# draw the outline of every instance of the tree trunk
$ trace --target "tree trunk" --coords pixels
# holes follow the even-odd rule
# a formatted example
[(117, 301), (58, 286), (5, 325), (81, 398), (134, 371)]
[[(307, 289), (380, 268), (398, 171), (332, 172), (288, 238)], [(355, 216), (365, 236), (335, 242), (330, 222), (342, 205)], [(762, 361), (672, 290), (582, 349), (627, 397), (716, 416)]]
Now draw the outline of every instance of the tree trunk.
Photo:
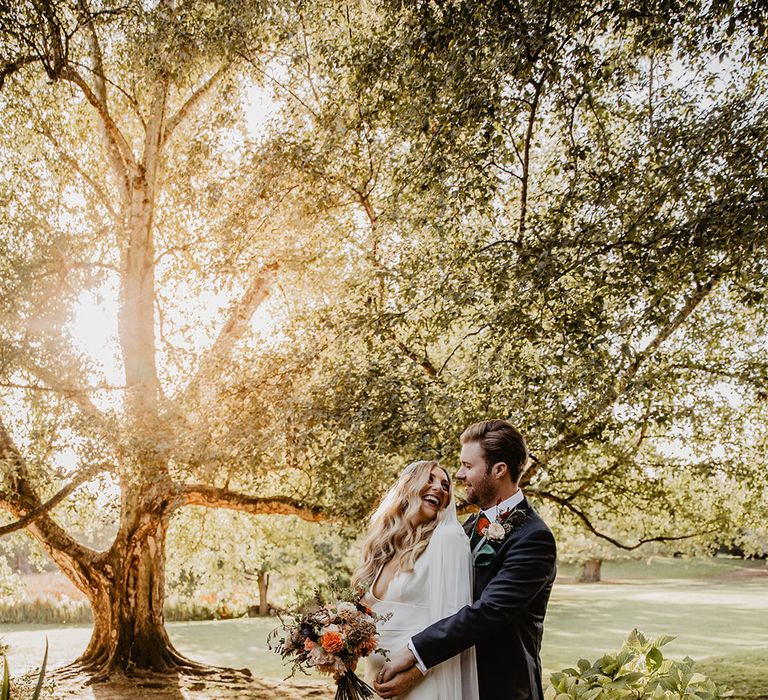
[(586, 583), (590, 583), (599, 582), (601, 579), (601, 571), (602, 559), (596, 558), (592, 558), (582, 562), (579, 566), (579, 570), (576, 577), (577, 582)]
[(85, 651), (76, 663), (95, 676), (96, 680), (107, 676), (117, 669), (127, 674), (138, 672), (200, 671), (203, 667), (185, 658), (175, 650), (165, 630), (163, 610), (165, 577), (165, 539), (169, 516), (145, 509), (137, 520), (142, 525), (124, 538), (122, 529), (114, 545), (98, 568), (98, 574), (92, 578), (86, 591), (92, 606), (94, 621), (92, 637)]
[(270, 574), (263, 570), (259, 570), (257, 577), (259, 592), (259, 604), (258, 608), (259, 612), (259, 616), (269, 616), (268, 591)]

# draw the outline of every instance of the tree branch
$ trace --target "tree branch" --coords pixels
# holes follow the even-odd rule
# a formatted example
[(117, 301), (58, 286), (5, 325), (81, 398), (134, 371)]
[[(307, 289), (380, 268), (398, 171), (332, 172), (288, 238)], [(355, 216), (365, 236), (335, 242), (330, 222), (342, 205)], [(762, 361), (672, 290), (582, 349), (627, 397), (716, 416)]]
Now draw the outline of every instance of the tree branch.
[[(16, 382), (0, 381), (0, 387), (7, 388), (56, 393), (61, 394), (61, 390), (50, 387), (37, 384), (21, 384)], [(83, 393), (99, 391), (124, 391), (128, 387), (124, 386), (105, 385), (101, 386), (92, 386), (80, 389)]]
[(531, 102), (529, 119), (527, 125), (523, 151), (521, 181), (520, 210), (517, 241), (522, 244), (527, 222), (528, 194), (528, 188), (530, 177), (530, 154), (533, 138), (538, 106), (544, 82), (543, 75), (539, 81), (530, 80), (534, 88), (534, 95)]
[(99, 99), (82, 76), (69, 65), (64, 72), (63, 77), (78, 86), (90, 104), (94, 107), (100, 118), (111, 164), (121, 189), (123, 196), (126, 200), (130, 190), (129, 177), (129, 169), (135, 169), (137, 165), (130, 146), (112, 118), (106, 106)]
[(262, 267), (238, 302), (234, 304), (227, 319), (214, 343), (201, 361), (198, 371), (185, 390), (185, 393), (197, 390), (200, 386), (209, 383), (210, 379), (217, 374), (216, 370), (229, 355), (235, 345), (243, 336), (253, 315), (270, 293), (275, 271), (279, 268), (279, 263), (272, 263)]
[(150, 201), (154, 201), (160, 157), (160, 150), (162, 146), (167, 104), (169, 80), (165, 75), (161, 75), (155, 81), (150, 109), (145, 130), (144, 148), (142, 158), (143, 170), (150, 190), (147, 195)]
[(762, 388), (768, 383), (768, 370), (765, 365), (746, 366), (744, 370), (732, 370), (708, 366), (698, 362), (692, 362), (688, 363), (670, 363), (666, 369), (687, 372), (696, 372), (722, 378), (737, 380), (745, 384), (752, 385), (753, 387)]
[(92, 64), (91, 68), (94, 78), (95, 92), (102, 104), (108, 109), (108, 101), (105, 76), (103, 62), (103, 56), (95, 25), (93, 21), (94, 17), (87, 5), (87, 0), (80, 0), (79, 5), (86, 19), (85, 23), (88, 33)]
[(457, 351), (461, 348), (465, 341), (471, 337), (477, 336), (490, 327), (490, 324), (483, 324), (478, 330), (466, 333), (456, 346), (452, 350), (448, 355), (441, 366), (437, 373), (439, 377), (442, 373), (448, 364)]
[(679, 329), (714, 288), (719, 280), (722, 273), (718, 272), (703, 284), (698, 285), (697, 289), (685, 302), (682, 308), (663, 326), (645, 349), (638, 354), (619, 379), (599, 399), (591, 402), (591, 408), (585, 412), (585, 416), (566, 432), (551, 446), (545, 450), (541, 462), (546, 463), (552, 455), (566, 447), (572, 446), (578, 439), (605, 411), (611, 407), (626, 390), (645, 362)]
[(175, 130), (197, 107), (212, 91), (214, 87), (218, 84), (231, 67), (231, 64), (226, 64), (213, 73), (204, 84), (197, 89), (174, 115), (169, 118), (165, 126), (162, 136), (161, 145), (163, 145), (168, 141)]
[[(31, 485), (26, 467), (22, 458), (5, 427), (0, 420), (0, 461), (10, 481), (11, 492), (0, 496), (0, 505), (19, 519), (40, 508), (43, 504)], [(54, 559), (66, 559), (65, 565), (77, 568), (83, 564), (93, 562), (98, 556), (97, 552), (79, 543), (50, 518), (49, 512), (45, 511), (38, 514), (27, 526), (32, 535), (42, 542)]]
[(114, 469), (113, 465), (105, 464), (98, 464), (88, 466), (75, 475), (75, 478), (47, 501), (14, 522), (6, 525), (0, 526), (0, 537), (26, 527), (40, 516), (48, 512), (67, 497), (82, 484), (87, 482), (100, 472)]
[(322, 108), (322, 101), (315, 86), (312, 75), (312, 65), (307, 37), (307, 33), (303, 13), (299, 12), (299, 19), (301, 28), (306, 62), (306, 77), (316, 102), (319, 108)]
[(238, 52), (238, 54), (254, 68), (258, 72), (263, 76), (285, 91), (301, 105), (315, 118), (319, 118), (318, 113), (309, 105), (294, 91), (287, 85), (283, 83), (271, 75), (257, 64), (253, 59), (242, 53)]
[(107, 417), (93, 402), (82, 388), (69, 385), (53, 371), (38, 365), (29, 359), (23, 359), (21, 367), (39, 379), (52, 390), (57, 392), (73, 401), (85, 415), (98, 423), (102, 429), (111, 433), (113, 429), (109, 424)]
[(383, 334), (394, 342), (404, 355), (420, 366), (433, 379), (439, 380), (439, 372), (426, 354), (422, 356), (409, 348), (401, 341), (391, 329), (380, 324), (380, 328)]
[(573, 490), (565, 499), (571, 503), (584, 494), (591, 490), (594, 485), (627, 464), (632, 459), (636, 456), (647, 434), (647, 425), (648, 415), (650, 411), (650, 400), (647, 402), (645, 414), (642, 419), (641, 426), (630, 447), (629, 454), (625, 455), (625, 459), (619, 458), (615, 459), (613, 463), (597, 471), (593, 474), (585, 478), (580, 485)]
[(322, 522), (330, 519), (321, 508), (307, 505), (295, 499), (286, 497), (262, 497), (250, 496), (226, 489), (205, 485), (191, 485), (181, 488), (182, 505), (194, 505), (212, 508), (221, 508), (240, 511), (255, 515), (294, 515), (310, 522)]
[(26, 65), (39, 61), (39, 57), (35, 56), (24, 56), (13, 61), (6, 62), (0, 70), (0, 90), (3, 88), (6, 78), (13, 74)]
[[(545, 65), (537, 81), (532, 78), (528, 81), (534, 88), (534, 94), (530, 104), (530, 112), (525, 134), (522, 163), (520, 206), (520, 212), (517, 241), (522, 244), (527, 222), (528, 196), (528, 189), (530, 178), (530, 155), (533, 139), (538, 107), (549, 68)], [(542, 40), (535, 52), (531, 51), (527, 41), (524, 42), (530, 63), (534, 66), (538, 61), (546, 43)], [(553, 11), (553, 0), (548, 1), (546, 18), (542, 30), (542, 37), (546, 37), (550, 31)]]
[(580, 520), (589, 532), (623, 550), (632, 551), (649, 542), (671, 542), (684, 540), (699, 536), (711, 534), (718, 531), (718, 527), (714, 526), (708, 529), (683, 535), (667, 536), (663, 535), (647, 538), (639, 539), (637, 543), (633, 545), (629, 545), (621, 542), (599, 531), (592, 523), (585, 513), (571, 503), (568, 499), (560, 497), (546, 491), (530, 491), (528, 492), (547, 500), (553, 501), (573, 514)]
[(120, 218), (114, 209), (106, 193), (86, 171), (82, 167), (77, 160), (64, 151), (64, 150), (45, 125), (38, 130), (51, 144), (61, 159), (71, 168), (82, 177), (85, 182), (90, 186), (110, 215), (114, 223), (119, 224)]

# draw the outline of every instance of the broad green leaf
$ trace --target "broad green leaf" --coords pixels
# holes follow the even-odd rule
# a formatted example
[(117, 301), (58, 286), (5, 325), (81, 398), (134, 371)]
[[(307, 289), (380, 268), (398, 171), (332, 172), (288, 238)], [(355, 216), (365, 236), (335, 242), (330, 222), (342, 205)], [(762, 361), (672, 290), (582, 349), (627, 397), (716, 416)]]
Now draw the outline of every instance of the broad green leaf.
[(655, 645), (646, 653), (646, 663), (649, 669), (654, 670), (660, 668), (664, 660), (663, 654), (661, 652)]

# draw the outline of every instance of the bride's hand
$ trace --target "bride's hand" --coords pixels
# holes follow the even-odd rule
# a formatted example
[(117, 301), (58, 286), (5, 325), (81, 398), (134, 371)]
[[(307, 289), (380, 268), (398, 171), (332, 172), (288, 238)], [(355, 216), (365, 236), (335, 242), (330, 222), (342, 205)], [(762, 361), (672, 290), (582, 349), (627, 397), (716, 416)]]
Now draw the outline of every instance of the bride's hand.
[(401, 696), (413, 687), (419, 681), (424, 677), (422, 673), (415, 664), (408, 669), (395, 675), (392, 679), (384, 683), (379, 683), (378, 680), (374, 682), (374, 689), (381, 698), (391, 698)]
[(415, 665), (416, 659), (414, 655), (408, 647), (403, 647), (392, 655), (388, 661), (382, 666), (376, 678), (377, 684), (383, 684), (388, 682), (397, 674), (410, 668)]

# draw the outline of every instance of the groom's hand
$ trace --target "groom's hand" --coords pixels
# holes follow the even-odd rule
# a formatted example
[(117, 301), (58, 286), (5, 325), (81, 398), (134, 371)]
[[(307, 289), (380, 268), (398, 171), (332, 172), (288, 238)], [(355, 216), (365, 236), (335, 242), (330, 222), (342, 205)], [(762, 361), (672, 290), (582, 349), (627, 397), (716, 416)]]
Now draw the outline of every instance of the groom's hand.
[[(388, 661), (383, 665), (378, 674), (376, 680), (380, 684), (384, 684), (391, 680), (395, 675), (414, 666), (416, 659), (414, 655), (408, 647), (403, 647), (392, 655)], [(416, 670), (421, 674), (418, 668)]]
[(424, 676), (417, 666), (413, 665), (408, 669), (397, 674), (387, 682), (381, 683), (377, 679), (374, 683), (374, 689), (381, 698), (392, 698), (402, 695), (412, 688), (417, 682), (421, 680)]

